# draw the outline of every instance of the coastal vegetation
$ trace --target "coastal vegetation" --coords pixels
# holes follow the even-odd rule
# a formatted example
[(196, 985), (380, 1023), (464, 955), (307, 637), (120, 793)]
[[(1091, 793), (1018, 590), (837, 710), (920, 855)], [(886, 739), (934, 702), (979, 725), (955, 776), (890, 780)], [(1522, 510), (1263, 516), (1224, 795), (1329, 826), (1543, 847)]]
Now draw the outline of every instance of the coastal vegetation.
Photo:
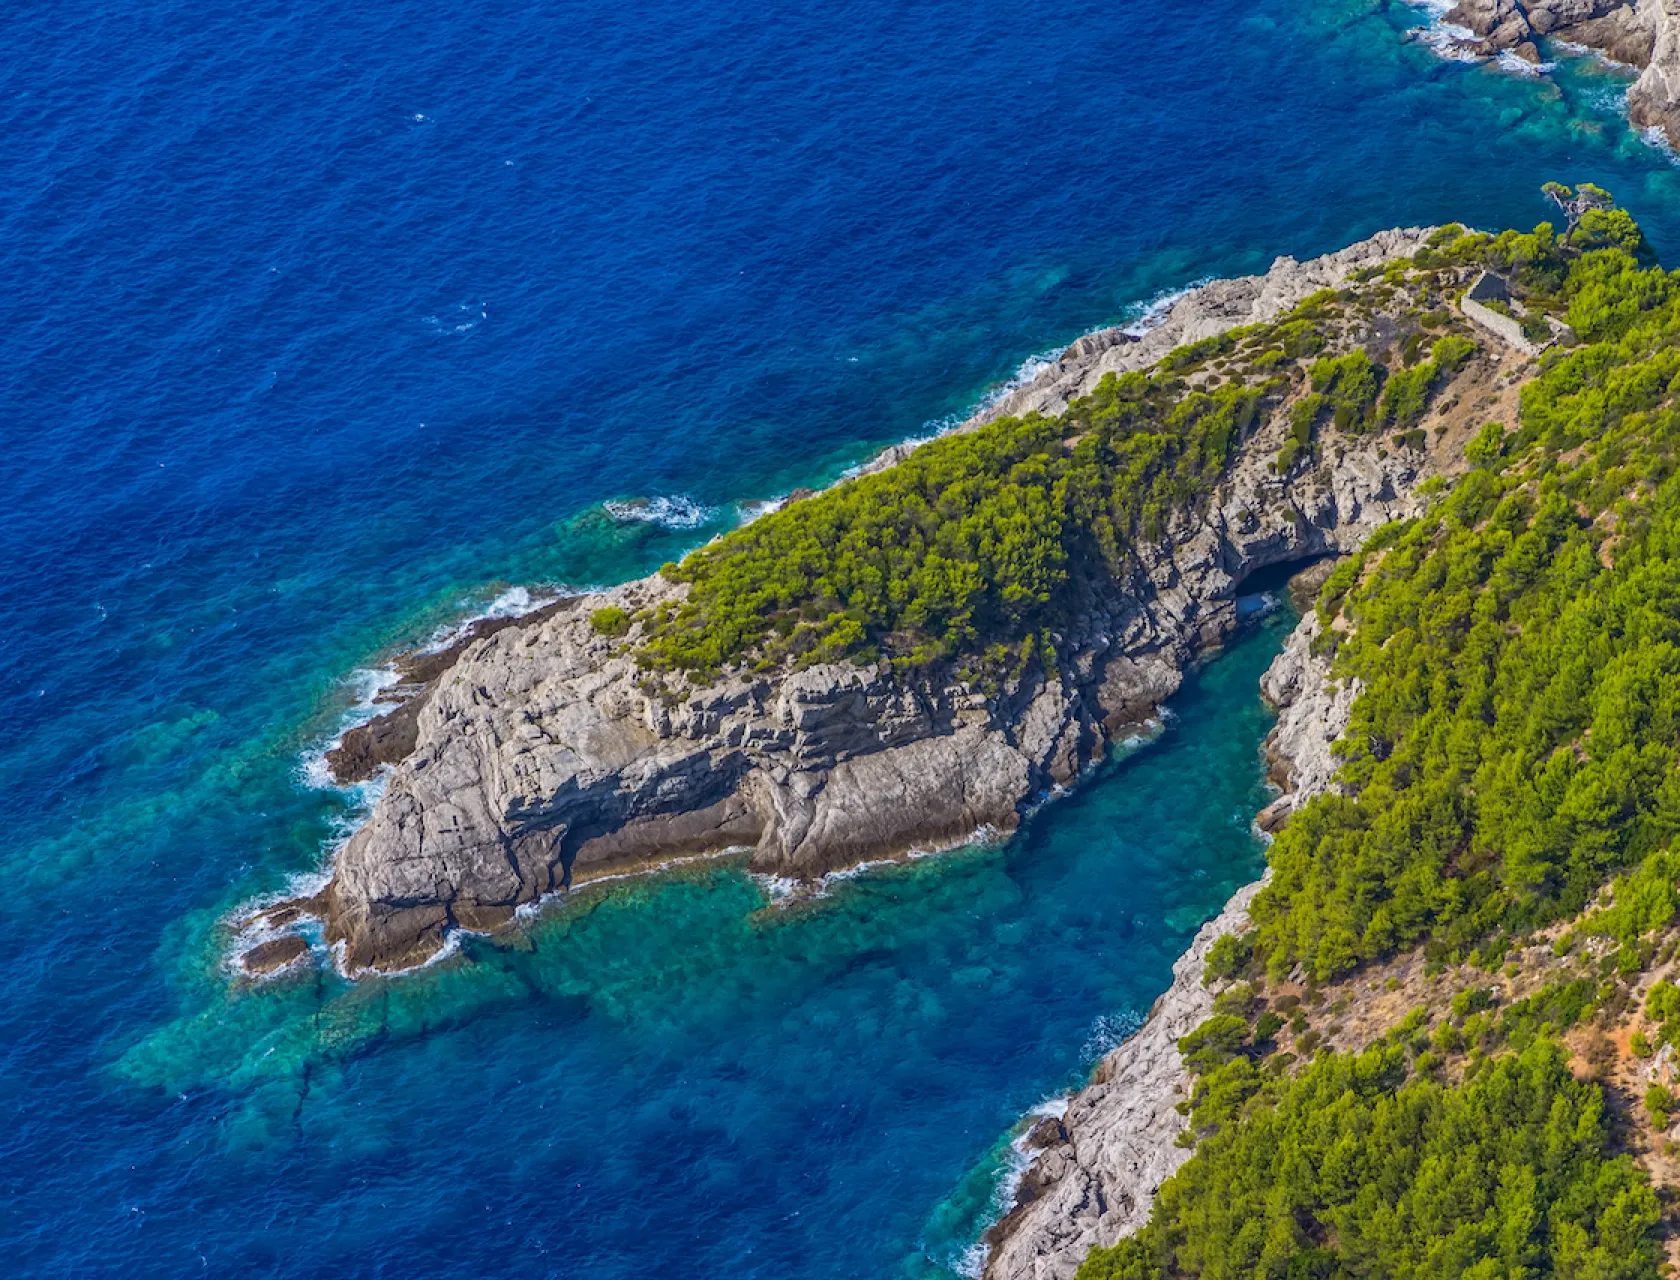
[(1680, 283), (1612, 248), (1572, 260), (1559, 293), (1578, 343), (1555, 354), (1523, 391), (1519, 426), (1484, 428), (1469, 452), (1480, 463), (1421, 519), (1384, 530), (1332, 577), (1317, 606), (1338, 675), (1363, 687), (1339, 753), (1343, 791), (1306, 804), (1272, 847), (1273, 883), (1255, 903), (1254, 962), (1278, 978), (1301, 966), (1321, 981), (1426, 937), (1443, 958), (1457, 960), (1503, 933), (1521, 933), (1582, 910), (1611, 873), (1667, 846), (1680, 828), (1680, 780), (1674, 764), (1680, 721), (1680, 621), (1674, 599), (1680, 576), (1680, 484), (1673, 477), (1680, 390)]
[[(1468, 473), (1438, 489), (1426, 515), (1381, 530), (1328, 578), (1317, 601), (1318, 644), (1337, 680), (1358, 682), (1335, 789), (1303, 803), (1271, 845), (1272, 880), (1252, 902), (1253, 930), (1211, 949), (1205, 980), (1220, 988), (1211, 1017), (1179, 1042), (1196, 1082), (1188, 1110), (1194, 1156), (1161, 1190), (1144, 1230), (1086, 1258), (1079, 1280), (1155, 1277), (1646, 1277), (1665, 1273), (1662, 1200), (1650, 1175), (1673, 1168), (1680, 1009), (1680, 549), (1680, 277), (1652, 264), (1636, 225), (1593, 189), (1574, 211), (1569, 237), (1441, 233), (1409, 269), (1491, 264), (1506, 274), (1529, 312), (1566, 319), (1570, 331), (1524, 382), (1515, 421), (1488, 421), (1465, 445)], [(1428, 359), (1387, 376), (1383, 403), (1411, 404), (1412, 372), (1462, 358), (1437, 341)], [(1411, 1012), (1363, 1015), (1356, 1005), (1389, 994)]]
[(1323, 1053), (1297, 1076), (1263, 1072), (1241, 1055), (1200, 1080), (1192, 1123), (1202, 1135), (1195, 1158), (1162, 1187), (1147, 1227), (1111, 1248), (1094, 1250), (1079, 1270), (1079, 1280), (1143, 1280), (1147, 1277), (1196, 1276), (1211, 1280), (1350, 1276), (1493, 1280), (1545, 1274), (1625, 1280), (1654, 1275), (1659, 1258), (1655, 1229), (1662, 1213), (1656, 1195), (1627, 1154), (1616, 1154), (1601, 1090), (1571, 1075), (1563, 1051), (1549, 1041), (1492, 1061), (1470, 1082), (1455, 1087), (1433, 1077), (1402, 1031), (1359, 1054)]
[[(683, 673), (702, 684), (729, 667), (886, 660), (903, 673), (951, 660), (963, 675), (982, 680), (1056, 662), (1061, 639), (1080, 612), (1125, 581), (1135, 547), (1161, 539), (1176, 514), (1209, 500), (1239, 443), (1283, 412), (1290, 432), (1273, 465), (1284, 476), (1318, 459), (1324, 434), (1393, 433), (1396, 448), (1421, 444), (1417, 421), (1477, 350), (1476, 343), (1441, 304), (1474, 255), (1445, 253), (1422, 270), (1316, 294), (1273, 323), (1233, 330), (1181, 348), (1150, 370), (1109, 375), (1058, 417), (1007, 417), (924, 444), (892, 467), (853, 478), (722, 537), (661, 571), (687, 594), (636, 614), (638, 659), (650, 673)], [(1373, 353), (1358, 337), (1379, 307), (1411, 316), (1411, 334)], [(1504, 239), (1485, 247), (1493, 255), (1526, 251)]]
[(665, 568), (665, 576), (691, 587), (686, 600), (651, 617), (643, 654), (649, 667), (709, 674), (748, 657), (763, 663), (889, 658), (903, 668), (958, 656), (980, 658), (994, 666), (1054, 657), (1054, 638), (1093, 567), (1118, 575), (1134, 540), (1159, 537), (1169, 513), (1206, 492), (1238, 442), (1279, 399), (1287, 383), (1280, 379), (1191, 386), (1178, 370), (1111, 376), (1057, 420), (1030, 414), (931, 442), (888, 470), (856, 478), (743, 528)]

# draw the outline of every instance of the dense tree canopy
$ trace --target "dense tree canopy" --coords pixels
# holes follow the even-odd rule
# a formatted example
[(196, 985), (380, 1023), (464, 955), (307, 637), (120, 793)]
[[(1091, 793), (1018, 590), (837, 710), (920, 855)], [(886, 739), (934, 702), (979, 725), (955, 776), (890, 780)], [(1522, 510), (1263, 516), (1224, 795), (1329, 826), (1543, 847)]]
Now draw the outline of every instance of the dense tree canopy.
[(1345, 795), (1322, 796), (1302, 808), (1273, 846), (1274, 882), (1255, 904), (1258, 956), (1279, 977), (1300, 964), (1320, 980), (1432, 934), (1440, 952), (1460, 954), (1499, 929), (1520, 930), (1580, 909), (1613, 871), (1667, 845), (1680, 823), (1680, 482), (1672, 476), (1680, 426), (1680, 287), (1674, 277), (1611, 248), (1572, 261), (1558, 291), (1580, 344), (1553, 354), (1523, 393), (1518, 431), (1489, 427), (1469, 452), (1480, 464), (1422, 519), (1384, 531), (1332, 578), (1319, 605), (1338, 675), (1363, 686), (1341, 751)]
[[(1472, 471), (1438, 493), (1426, 516), (1384, 529), (1327, 581), (1316, 608), (1336, 678), (1358, 682), (1351, 723), (1339, 746), (1341, 792), (1314, 797), (1293, 815), (1271, 848), (1272, 882), (1253, 902), (1254, 932), (1213, 947), (1207, 979), (1230, 984), (1179, 1048), (1197, 1078), (1191, 1116), (1197, 1154), (1162, 1188), (1145, 1229), (1086, 1260), (1079, 1280), (1185, 1277), (1647, 1277), (1659, 1274), (1661, 1209), (1644, 1173), (1615, 1144), (1600, 1084), (1573, 1076), (1558, 1037), (1591, 1017), (1619, 1017), (1680, 906), (1680, 473), (1680, 278), (1645, 264), (1643, 238), (1624, 212), (1591, 204), (1564, 247), (1542, 226), (1532, 235), (1441, 234), (1411, 262), (1414, 270), (1482, 262), (1507, 272), (1529, 310), (1566, 316), (1574, 338), (1547, 353), (1522, 394), (1518, 422), (1484, 425), (1465, 448)], [(1545, 952), (1578, 959), (1509, 1001), (1483, 985), (1461, 988), (1434, 1030), (1421, 1007), (1360, 1055), (1318, 1051), (1305, 1066), (1267, 1041), (1287, 1026), (1301, 1055), (1321, 1046), (1300, 996), (1261, 997), (1260, 980), (1302, 979), (1310, 1001), (1319, 983), (1421, 942), (1431, 966), (1470, 960), (1497, 971), (1517, 935), (1569, 916)], [(1460, 355), (1437, 341), (1425, 360), (1386, 373), (1378, 401), (1360, 392), (1348, 420), (1403, 425), (1414, 393)], [(1680, 1042), (1680, 986), (1660, 979), (1635, 1006), (1646, 1024), (1627, 1041), (1636, 1060)], [(1667, 1130), (1680, 1099), (1654, 1078), (1637, 1101), (1653, 1133)], [(1328, 400), (1341, 376), (1319, 361), (1312, 393)]]
[(650, 665), (706, 673), (754, 653), (762, 660), (889, 656), (915, 666), (947, 656), (1021, 649), (1033, 656), (1049, 644), (1044, 630), (1060, 623), (1075, 573), (1118, 569), (1131, 540), (1159, 536), (1166, 515), (1203, 492), (1279, 386), (1271, 382), (1193, 390), (1167, 372), (1110, 377), (1056, 420), (1030, 414), (931, 442), (888, 470), (854, 479), (753, 523), (667, 567), (666, 576), (692, 585), (682, 608), (653, 620), (645, 652)]
[(1387, 1280), (1507, 1280), (1550, 1275), (1610, 1280), (1653, 1276), (1658, 1263), (1658, 1200), (1628, 1155), (1613, 1155), (1601, 1089), (1571, 1076), (1563, 1053), (1550, 1040), (1493, 1060), (1467, 1084), (1452, 1086), (1408, 1069), (1407, 1051), (1396, 1036), (1358, 1055), (1322, 1054), (1296, 1078), (1262, 1072), (1242, 1056), (1204, 1076), (1192, 1122), (1203, 1135), (1191, 1161), (1162, 1187), (1147, 1227), (1112, 1248), (1094, 1250), (1079, 1270), (1078, 1280), (1147, 1280), (1192, 1276), (1210, 1280)]
[(1056, 662), (1058, 638), (1096, 586), (1123, 574), (1134, 548), (1162, 537), (1173, 518), (1207, 499), (1241, 441), (1287, 404), (1291, 434), (1273, 466), (1283, 475), (1317, 457), (1320, 432), (1407, 431), (1475, 349), (1438, 308), (1422, 321), (1433, 329), (1391, 356), (1392, 370), (1360, 345), (1358, 334), (1379, 305), (1405, 312), (1412, 281), (1382, 277), (1341, 291), (1322, 291), (1273, 324), (1237, 329), (1176, 350), (1152, 370), (1108, 376), (1058, 417), (1005, 418), (925, 444), (893, 467), (849, 480), (726, 535), (662, 570), (667, 578), (689, 585), (685, 601), (638, 617), (640, 658), (650, 671), (686, 671), (699, 681), (733, 665), (886, 658), (903, 670), (956, 658), (970, 676)]

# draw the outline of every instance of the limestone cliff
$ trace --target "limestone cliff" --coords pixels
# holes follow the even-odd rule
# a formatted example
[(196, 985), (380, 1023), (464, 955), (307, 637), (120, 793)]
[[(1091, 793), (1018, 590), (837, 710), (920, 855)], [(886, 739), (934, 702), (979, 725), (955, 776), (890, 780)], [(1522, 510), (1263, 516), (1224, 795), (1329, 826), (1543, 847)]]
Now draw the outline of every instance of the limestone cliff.
[[(370, 818), (338, 854), (329, 886), (313, 900), (283, 904), (270, 923), (286, 927), (303, 911), (319, 914), (347, 972), (408, 968), (437, 953), (453, 929), (489, 931), (511, 922), (517, 909), (571, 883), (727, 849), (748, 849), (754, 869), (806, 879), (856, 862), (963, 839), (980, 828), (1013, 829), (1025, 807), (1099, 757), (1117, 729), (1145, 719), (1177, 688), (1186, 662), (1235, 627), (1237, 587), (1253, 569), (1356, 546), (1374, 527), (1416, 509), (1415, 485), (1437, 465), (1428, 450), (1387, 450), (1376, 436), (1334, 441), (1314, 474), (1278, 476), (1272, 466), (1288, 424), (1277, 420), (1241, 443), (1211, 501), (1177, 513), (1158, 542), (1137, 548), (1127, 580), (1110, 583), (1070, 631), (1057, 678), (1033, 675), (987, 694), (952, 677), (899, 680), (886, 667), (832, 664), (762, 675), (734, 674), (676, 700), (645, 682), (630, 650), (637, 636), (606, 638), (589, 625), (592, 610), (613, 603), (632, 611), (685, 589), (654, 577), (550, 608), (469, 640), (430, 664), (408, 704), (350, 737), (333, 761), (351, 776), (387, 768), (386, 787)], [(1308, 264), (1281, 258), (1265, 276), (1210, 285), (1178, 301), (1159, 330), (1136, 341), (1110, 330), (1081, 340), (1035, 382), (988, 412), (1057, 409), (1109, 371), (1145, 367), (1183, 341), (1273, 317), (1352, 271), (1413, 252), (1425, 231), (1395, 231)]]

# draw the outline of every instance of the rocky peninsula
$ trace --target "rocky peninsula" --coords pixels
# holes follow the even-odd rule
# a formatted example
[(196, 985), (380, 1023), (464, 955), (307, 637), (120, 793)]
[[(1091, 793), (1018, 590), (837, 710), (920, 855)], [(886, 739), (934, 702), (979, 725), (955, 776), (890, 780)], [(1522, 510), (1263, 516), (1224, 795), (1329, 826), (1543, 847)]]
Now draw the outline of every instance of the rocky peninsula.
[[(1029, 631), (1018, 658), (973, 638), (932, 660), (906, 660), (902, 633), (865, 649), (834, 612), (819, 635), (854, 646), (830, 659), (816, 643), (776, 648), (808, 624), (784, 618), (726, 650), (712, 669), (679, 665), (659, 645), (686, 618), (719, 629), (729, 616), (696, 611), (708, 564), (743, 573), (729, 537), (647, 579), (474, 626), (446, 650), (406, 659), (400, 706), (346, 735), (328, 757), (344, 781), (381, 775), (385, 788), (368, 820), (341, 850), (321, 893), (267, 908), (248, 937), (257, 940), (242, 959), (253, 974), (308, 962), (313, 953), (298, 934), (304, 917), (318, 917), (339, 964), (351, 976), (427, 963), (452, 933), (496, 932), (546, 896), (599, 877), (635, 874), (694, 857), (741, 855), (757, 871), (809, 883), (836, 869), (1007, 830), (1054, 788), (1072, 784), (1118, 735), (1154, 716), (1189, 666), (1238, 627), (1244, 582), (1261, 569), (1307, 566), (1293, 576), (1305, 615), (1260, 683), (1280, 717), (1265, 745), (1278, 796), (1255, 821), (1276, 832), (1310, 798), (1339, 788), (1334, 746), (1354, 716), (1361, 683), (1332, 673), (1325, 630), (1347, 620), (1305, 606), (1340, 555), (1360, 550), (1379, 528), (1420, 513), (1518, 414), (1518, 400), (1550, 343), (1575, 336), (1551, 314), (1523, 305), (1486, 317), (1461, 301), (1505, 251), (1516, 261), (1551, 242), (1544, 228), (1534, 237), (1465, 235), (1461, 227), (1396, 229), (1308, 263), (1279, 258), (1265, 275), (1213, 282), (1183, 296), (1144, 334), (1106, 328), (1083, 339), (955, 432), (1037, 482), (1077, 483), (1092, 435), (1134, 441), (1164, 420), (1181, 478), (1196, 454), (1218, 451), (1163, 515), (1134, 511), (1123, 551), (1079, 566), (1055, 630)], [(1248, 933), (1250, 906), (1266, 880), (1243, 887), (1176, 963), (1144, 1027), (1100, 1063), (1063, 1112), (1029, 1131), (1030, 1161), (1006, 1213), (986, 1234), (986, 1280), (1068, 1280), (1094, 1248), (1107, 1248), (1148, 1223), (1158, 1188), (1191, 1158), (1185, 1141), (1196, 1083), (1180, 1039), (1210, 1021), (1223, 997), (1202, 980), (1216, 942)], [(908, 444), (888, 451), (856, 479), (794, 502), (840, 507), (849, 489), (914, 504), (919, 467), (947, 444)], [(1036, 443), (1021, 462), (1004, 447), (1015, 432)], [(1236, 405), (1212, 437), (1195, 426)], [(1113, 435), (1114, 405), (1135, 406)], [(1038, 470), (1043, 457), (1067, 462), (1061, 473)]]
[[(1149, 719), (1178, 687), (1185, 664), (1232, 633), (1243, 578), (1261, 568), (1353, 549), (1376, 527), (1417, 510), (1417, 483), (1440, 470), (1445, 455), (1433, 446), (1391, 451), (1374, 435), (1335, 441), (1312, 474), (1280, 474), (1275, 461), (1292, 428), (1278, 414), (1237, 446), (1210, 501), (1173, 514), (1158, 539), (1136, 546), (1125, 579), (1103, 582), (1058, 645), (1064, 656), (1053, 674), (1036, 667), (989, 690), (942, 667), (902, 679), (886, 663), (824, 662), (766, 672), (737, 670), (678, 692), (650, 681), (636, 660), (637, 625), (622, 637), (602, 633), (596, 616), (644, 617), (688, 590), (658, 575), (487, 626), (444, 653), (413, 661), (404, 673), (412, 695), (394, 711), (350, 733), (329, 759), (342, 780), (387, 774), (375, 811), (340, 851), (323, 892), (271, 908), (261, 921), (271, 934), (318, 915), (346, 973), (402, 970), (434, 957), (454, 930), (494, 932), (544, 896), (595, 878), (650, 869), (679, 859), (748, 849), (752, 869), (805, 881), (854, 864), (1014, 828), (1024, 810), (1099, 758), (1114, 735)], [(1428, 229), (1395, 230), (1306, 264), (1280, 258), (1265, 275), (1208, 284), (1179, 300), (1159, 327), (1140, 337), (1109, 329), (1077, 341), (1049, 369), (961, 428), (973, 431), (1005, 414), (1056, 413), (1110, 375), (1146, 368), (1182, 345), (1279, 317), (1308, 298), (1419, 248)], [(1396, 324), (1373, 315), (1356, 338), (1381, 345), (1403, 338)]]

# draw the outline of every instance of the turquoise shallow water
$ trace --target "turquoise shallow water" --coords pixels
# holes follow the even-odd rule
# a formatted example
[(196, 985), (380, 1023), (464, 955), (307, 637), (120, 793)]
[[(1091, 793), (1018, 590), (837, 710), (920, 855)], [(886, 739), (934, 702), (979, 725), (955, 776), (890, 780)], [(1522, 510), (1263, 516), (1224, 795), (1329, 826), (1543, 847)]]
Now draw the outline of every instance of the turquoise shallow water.
[[(836, 881), (822, 900), (777, 908), (739, 868), (717, 866), (577, 896), (509, 943), (468, 940), (461, 955), (417, 976), (353, 985), (321, 977), (231, 994), (214, 974), (187, 977), (203, 1010), (154, 1032), (117, 1062), (116, 1077), (164, 1091), (182, 1138), (148, 1154), (145, 1178), (196, 1179), (197, 1139), (215, 1144), (217, 1168), (272, 1179), (278, 1151), (287, 1202), (336, 1189), (306, 1220), (351, 1261), (371, 1261), (387, 1237), (386, 1214), (420, 1185), (453, 1180), (471, 1194), (423, 1230), (435, 1266), (513, 1265), (563, 1252), (569, 1269), (652, 1270), (679, 1248), (702, 1274), (938, 1276), (959, 1263), (989, 1213), (1015, 1118), (1081, 1073), (1140, 1020), (1200, 920), (1263, 865), (1250, 817), (1266, 799), (1257, 747), (1269, 720), (1256, 685), (1289, 620), (1271, 619), (1192, 680), (1159, 738), (1098, 770), (1078, 792), (1039, 811), (1019, 837)], [(470, 1224), (489, 1212), (500, 1227), (493, 1243)]]
[[(1246, 834), (1264, 718), (1251, 693), (1267, 640), (1212, 669), (1167, 740), (1042, 815), (1021, 840), (844, 883), (818, 908), (765, 914), (753, 882), (723, 867), (577, 901), (514, 947), (471, 943), (459, 962), (398, 983), (231, 991), (219, 923), (231, 908), (317, 867), (358, 812), (356, 798), (311, 786), (305, 765), (356, 701), (357, 671), (488, 604), (513, 584), (591, 584), (646, 571), (732, 521), (738, 503), (832, 478), (878, 445), (937, 427), (1037, 354), (1194, 280), (1327, 250), (1394, 222), (1534, 223), (1544, 179), (1596, 179), (1625, 199), (1663, 251), (1680, 244), (1680, 171), (1620, 119), (1622, 75), (1585, 60), (1539, 80), (1442, 62), (1404, 36), (1422, 15), (1399, 4), (1071, 4), (600, 5), (150, 6), (24, 1), (0, 64), (0, 280), (9, 358), (0, 362), (0, 868), (0, 966), (0, 1247), (18, 1275), (916, 1274), (953, 1261), (974, 1235), (1012, 1118), (1072, 1077), (1152, 999), (1194, 924), (1258, 864)], [(612, 516), (603, 500), (679, 496), (661, 524)]]

